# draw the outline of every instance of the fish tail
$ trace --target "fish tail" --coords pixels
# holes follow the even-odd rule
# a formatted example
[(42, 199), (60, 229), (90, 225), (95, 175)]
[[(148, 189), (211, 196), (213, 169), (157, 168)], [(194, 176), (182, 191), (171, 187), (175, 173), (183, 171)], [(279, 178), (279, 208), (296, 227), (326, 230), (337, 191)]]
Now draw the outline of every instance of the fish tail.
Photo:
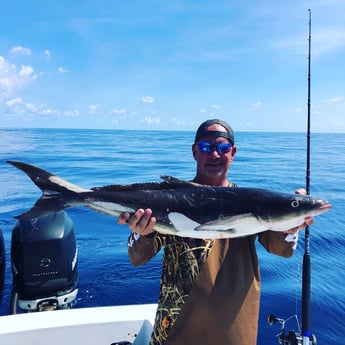
[(49, 197), (43, 196), (37, 200), (34, 206), (29, 210), (21, 214), (13, 217), (19, 220), (27, 220), (34, 219), (46, 216), (60, 211), (70, 207), (62, 195), (53, 195)]
[(33, 165), (27, 163), (16, 161), (7, 161), (7, 162), (25, 173), (32, 181), (36, 186), (42, 190), (43, 194), (62, 193), (76, 193), (89, 191), (71, 183), (43, 169), (37, 167)]
[(23, 162), (15, 161), (7, 161), (7, 162), (25, 173), (42, 192), (42, 196), (38, 199), (33, 207), (28, 211), (16, 217), (18, 219), (29, 219), (38, 218), (42, 216), (57, 212), (70, 206), (68, 200), (75, 199), (78, 193), (87, 191), (47, 171), (32, 165)]

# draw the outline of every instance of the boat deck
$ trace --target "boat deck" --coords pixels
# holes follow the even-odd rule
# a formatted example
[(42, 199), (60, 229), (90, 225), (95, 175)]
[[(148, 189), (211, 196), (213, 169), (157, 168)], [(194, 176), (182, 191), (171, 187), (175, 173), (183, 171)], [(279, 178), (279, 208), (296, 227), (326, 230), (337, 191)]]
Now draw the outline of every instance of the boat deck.
[(113, 345), (129, 342), (135, 345), (147, 345), (151, 335), (157, 304), (145, 304), (143, 305), (133, 305), (106, 307), (85, 308), (20, 314), (5, 316), (0, 316), (0, 344), (13, 345), (23, 344), (30, 345), (59, 345), (63, 344), (68, 345)]

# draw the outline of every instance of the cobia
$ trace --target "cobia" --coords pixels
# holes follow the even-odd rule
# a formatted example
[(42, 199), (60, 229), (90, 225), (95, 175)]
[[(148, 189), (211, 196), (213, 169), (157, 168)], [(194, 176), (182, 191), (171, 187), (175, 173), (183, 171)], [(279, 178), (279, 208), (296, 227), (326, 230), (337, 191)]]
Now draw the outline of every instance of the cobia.
[(320, 198), (304, 195), (289, 194), (254, 188), (226, 187), (219, 187), (205, 186), (167, 176), (162, 176), (163, 182), (138, 183), (126, 185), (113, 185), (84, 189), (69, 182), (38, 167), (23, 162), (9, 161), (7, 162), (26, 173), (37, 186), (42, 190), (43, 194), (30, 210), (16, 217), (20, 219), (34, 219), (64, 209), (77, 206), (84, 206), (107, 215), (117, 216), (124, 211), (132, 213), (139, 208), (151, 208), (157, 220), (155, 230), (161, 233), (186, 237), (215, 239), (220, 238), (230, 238), (246, 236), (268, 230), (281, 231), (293, 228), (302, 224), (307, 216), (315, 217), (331, 209), (331, 204)]

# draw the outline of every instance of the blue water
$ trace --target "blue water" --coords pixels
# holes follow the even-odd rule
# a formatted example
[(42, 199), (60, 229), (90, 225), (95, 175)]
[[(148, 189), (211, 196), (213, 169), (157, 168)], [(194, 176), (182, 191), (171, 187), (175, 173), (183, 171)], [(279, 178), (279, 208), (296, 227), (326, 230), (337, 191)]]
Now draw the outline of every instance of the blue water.
[[(192, 132), (121, 131), (108, 130), (0, 129), (0, 224), (5, 238), (7, 263), (5, 289), (0, 315), (7, 315), (11, 283), (10, 259), (9, 255), (11, 232), (15, 222), (13, 216), (27, 210), (40, 195), (40, 191), (22, 172), (7, 164), (5, 160), (20, 160), (37, 165), (85, 188), (110, 184), (146, 181), (158, 181), (161, 174), (171, 175), (185, 179), (192, 179), (195, 169), (195, 163), (191, 154)], [(319, 344), (343, 344), (345, 331), (345, 263), (345, 224), (343, 217), (345, 198), (345, 134), (311, 134), (311, 193), (329, 200), (333, 205), (333, 210), (316, 218), (311, 230), (311, 244), (310, 248), (312, 264), (311, 306), (311, 330), (316, 334)], [(67, 210), (75, 225), (79, 250), (79, 267), (80, 279), (78, 299), (75, 308), (143, 303), (155, 303), (158, 294), (161, 259), (159, 254), (146, 265), (136, 268), (131, 266), (127, 256), (127, 238), (129, 230), (126, 226), (119, 226), (115, 218), (102, 215), (84, 208)], [(231, 180), (241, 186), (265, 188), (289, 192), (305, 185), (306, 167), (306, 135), (301, 133), (244, 133), (237, 133), (236, 141), (238, 151), (230, 173)], [(258, 243), (258, 249), (262, 278), (262, 295), (258, 345), (279, 344), (275, 337), (279, 332), (279, 325), (269, 326), (266, 320), (271, 312), (284, 319), (296, 314), (301, 319), (301, 277), (304, 239), (303, 232), (297, 251), (293, 258), (285, 259), (266, 253)], [(297, 324), (293, 320), (287, 323), (287, 329), (297, 329)]]

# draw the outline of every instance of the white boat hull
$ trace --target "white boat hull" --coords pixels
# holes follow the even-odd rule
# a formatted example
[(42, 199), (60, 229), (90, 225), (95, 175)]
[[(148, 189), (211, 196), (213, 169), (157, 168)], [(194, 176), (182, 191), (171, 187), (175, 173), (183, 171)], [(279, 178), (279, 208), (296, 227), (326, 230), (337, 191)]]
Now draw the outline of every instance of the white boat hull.
[(48, 344), (53, 345), (109, 345), (127, 341), (135, 345), (148, 345), (152, 330), (157, 304), (145, 304), (143, 305), (133, 305), (109, 307), (104, 307), (86, 308), (19, 314), (0, 317), (0, 344), (13, 345), (23, 344), (30, 345), (44, 345)]

